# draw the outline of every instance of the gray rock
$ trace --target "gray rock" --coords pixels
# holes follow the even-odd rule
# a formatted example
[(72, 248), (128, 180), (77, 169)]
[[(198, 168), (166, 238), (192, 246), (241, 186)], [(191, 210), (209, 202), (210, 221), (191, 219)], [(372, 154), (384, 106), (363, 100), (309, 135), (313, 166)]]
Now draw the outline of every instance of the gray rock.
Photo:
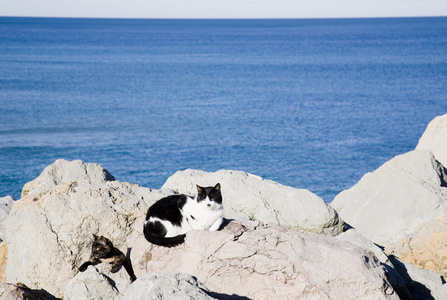
[(22, 197), (26, 196), (37, 195), (42, 192), (44, 192), (60, 184), (67, 183), (71, 181), (83, 179), (92, 184), (98, 184), (115, 180), (113, 176), (99, 165), (95, 163), (83, 163), (81, 160), (69, 161), (63, 159), (59, 159), (54, 163), (45, 168), (41, 174), (35, 179), (25, 184), (22, 193)]
[[(134, 222), (144, 217), (149, 206), (157, 200), (165, 195), (159, 192), (127, 183), (103, 180), (92, 180), (92, 178), (101, 178), (104, 169), (97, 167), (95, 171), (89, 171), (87, 176), (62, 183), (43, 191), (41, 184), (37, 185), (38, 193), (33, 188), (26, 196), (15, 202), (9, 216), (6, 220), (6, 239), (8, 243), (8, 256), (6, 268), (6, 282), (21, 282), (34, 289), (44, 289), (57, 297), (62, 297), (67, 283), (77, 274), (79, 266), (90, 258), (91, 246), (93, 238), (91, 234), (103, 235), (111, 240), (116, 247), (126, 254), (128, 248), (127, 243), (127, 237), (134, 229)], [(54, 166), (50, 166), (45, 170), (55, 170), (51, 174), (67, 174), (67, 170), (56, 170), (67, 167), (71, 170), (71, 164), (58, 163)], [(46, 174), (47, 182), (58, 182), (59, 175), (53, 180)]]
[(0, 242), (4, 240), (6, 235), (6, 230), (5, 226), (4, 221), (7, 217), (8, 216), (13, 204), (15, 200), (11, 196), (7, 196), (5, 197), (0, 197)]
[(447, 211), (447, 171), (433, 156), (429, 151), (421, 150), (407, 153), (396, 157), (389, 161), (372, 173), (367, 174), (353, 187), (337, 195), (331, 204), (345, 221), (357, 229), (362, 235), (383, 246), (391, 245), (414, 231), (416, 227), (431, 220)]
[(406, 263), (402, 261), (395, 257), (390, 256), (391, 260), (396, 268), (396, 269), (401, 275), (405, 282), (407, 288), (410, 292), (414, 300), (418, 300), (435, 299), (442, 300), (446, 298), (438, 298), (444, 293), (445, 287), (445, 283), (443, 277), (436, 273), (426, 270), (421, 269), (411, 264)]
[(116, 273), (111, 273), (109, 265), (105, 263), (94, 266), (89, 266), (87, 270), (79, 273), (70, 281), (65, 289), (64, 300), (82, 300), (86, 299), (105, 300), (121, 299), (125, 290), (129, 287), (131, 283), (128, 275), (124, 268), (122, 268)]
[(406, 262), (417, 266), (422, 269), (429, 270), (447, 277), (447, 249), (446, 245), (447, 237), (447, 212), (430, 221), (415, 228), (412, 234), (408, 235), (394, 244), (388, 246), (385, 250), (387, 254), (399, 257), (399, 259)]
[(0, 299), (5, 300), (57, 300), (57, 299), (43, 290), (33, 290), (21, 283), (12, 284), (8, 283), (0, 283)]
[(203, 186), (210, 186), (220, 182), (222, 189), (224, 212), (224, 216), (229, 219), (246, 220), (260, 220), (266, 223), (275, 223), (280, 225), (292, 227), (296, 229), (332, 235), (337, 235), (345, 229), (345, 224), (338, 216), (337, 212), (324, 202), (321, 198), (307, 190), (288, 187), (269, 180), (265, 180), (257, 176), (238, 171), (223, 170), (213, 173), (190, 169), (183, 171), (179, 171), (169, 178), (162, 188), (192, 195), (196, 194), (196, 184)]
[(202, 282), (213, 292), (228, 295), (236, 295), (253, 299), (291, 299), (295, 298), (310, 299), (399, 299), (386, 277), (386, 273), (382, 265), (371, 252), (331, 236), (299, 231), (274, 224), (263, 225), (259, 222), (240, 221), (232, 221), (221, 230), (216, 232), (204, 231), (192, 231), (188, 233), (184, 244), (174, 248), (166, 248), (149, 244), (143, 237), (141, 232), (136, 232), (130, 237), (132, 250), (131, 255), (137, 277), (150, 272), (184, 272), (192, 275)]
[(189, 274), (181, 273), (148, 273), (136, 281), (126, 290), (122, 300), (160, 300), (164, 299), (169, 300), (183, 300), (187, 299), (196, 300), (205, 300), (214, 299), (206, 287)]
[(400, 273), (396, 271), (395, 267), (389, 257), (385, 254), (384, 250), (362, 235), (358, 231), (351, 227), (350, 229), (342, 233), (335, 237), (337, 240), (341, 240), (370, 252), (373, 253), (384, 267), (387, 273), (387, 278), (390, 283), (394, 289), (401, 299), (411, 299), (411, 292), (407, 289), (405, 281)]
[(426, 149), (431, 151), (434, 155), (437, 160), (445, 166), (447, 166), (447, 114), (439, 116), (432, 120), (428, 125), (425, 131), (421, 137), (415, 150), (422, 150)]
[[(208, 295), (227, 298), (242, 296), (258, 299), (271, 299), (275, 297), (294, 297), (299, 293), (305, 297), (317, 297), (339, 299), (362, 297), (373, 299), (398, 299), (397, 295), (391, 286), (382, 264), (371, 251), (365, 250), (351, 242), (354, 238), (343, 235), (346, 239), (300, 231), (290, 228), (290, 220), (294, 220), (297, 229), (302, 223), (307, 231), (335, 233), (341, 231), (342, 221), (334, 222), (335, 212), (319, 198), (307, 191), (298, 191), (244, 173), (235, 175), (224, 170), (209, 182), (198, 180), (192, 184), (209, 185), (221, 182), (224, 195), (225, 209), (244, 218), (271, 218), (288, 226), (247, 221), (241, 222), (233, 221), (219, 232), (193, 231), (187, 234), (185, 244), (175, 248), (156, 247), (147, 242), (141, 234), (147, 208), (157, 200), (171, 193), (171, 190), (158, 191), (118, 181), (96, 180), (91, 178), (101, 178), (104, 169), (98, 167), (87, 176), (81, 172), (67, 181), (58, 176), (67, 172), (58, 168), (71, 168), (72, 164), (58, 163), (45, 174), (55, 174), (56, 178), (52, 181), (50, 175), (40, 183), (37, 179), (24, 197), (15, 202), (6, 222), (7, 226), (8, 257), (6, 268), (6, 282), (22, 282), (34, 290), (44, 290), (58, 298), (76, 299), (76, 295), (94, 298), (106, 295), (111, 299), (127, 296), (128, 274), (123, 270), (116, 274), (107, 274), (107, 263), (92, 267), (82, 274), (77, 271), (80, 265), (90, 257), (92, 233), (106, 236), (124, 253), (129, 252), (137, 277), (142, 277), (149, 272), (184, 272), (196, 277), (214, 292)], [(295, 202), (294, 211), (298, 216), (295, 220), (291, 212), (281, 207)], [(194, 282), (189, 281), (183, 288), (188, 289)], [(243, 200), (256, 202), (245, 205)], [(298, 208), (305, 211), (309, 216), (305, 216)], [(274, 214), (266, 214), (270, 208)], [(242, 197), (235, 201), (231, 197)], [(198, 285), (205, 293), (206, 288)], [(224, 193), (227, 186), (229, 194)]]

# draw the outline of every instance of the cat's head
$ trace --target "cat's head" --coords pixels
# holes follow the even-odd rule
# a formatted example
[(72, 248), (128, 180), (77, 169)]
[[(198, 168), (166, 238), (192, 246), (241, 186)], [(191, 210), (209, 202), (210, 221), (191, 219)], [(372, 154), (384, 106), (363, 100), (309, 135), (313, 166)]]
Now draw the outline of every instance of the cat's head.
[(211, 209), (215, 208), (219, 208), (222, 204), (221, 186), (218, 182), (214, 187), (202, 187), (198, 185), (196, 185), (198, 194), (197, 199), (197, 203), (202, 203)]
[(105, 256), (112, 251), (113, 247), (113, 245), (111, 241), (103, 236), (98, 237), (94, 234), (93, 233), (94, 239), (94, 241), (92, 245), (92, 253), (93, 257), (95, 257), (100, 258)]

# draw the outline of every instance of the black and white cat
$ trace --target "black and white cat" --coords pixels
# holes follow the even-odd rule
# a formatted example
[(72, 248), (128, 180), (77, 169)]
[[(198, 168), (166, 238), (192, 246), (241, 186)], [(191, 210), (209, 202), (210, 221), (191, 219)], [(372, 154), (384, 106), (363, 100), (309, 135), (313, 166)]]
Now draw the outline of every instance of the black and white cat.
[(187, 232), (191, 230), (206, 230), (215, 231), (219, 229), (223, 220), (223, 210), (221, 190), (219, 183), (212, 187), (201, 187), (196, 185), (198, 194), (194, 197), (183, 195), (173, 195), (160, 199), (149, 208), (146, 216), (146, 220), (144, 224), (144, 234), (146, 239), (151, 243), (168, 247), (172, 247), (183, 243)]

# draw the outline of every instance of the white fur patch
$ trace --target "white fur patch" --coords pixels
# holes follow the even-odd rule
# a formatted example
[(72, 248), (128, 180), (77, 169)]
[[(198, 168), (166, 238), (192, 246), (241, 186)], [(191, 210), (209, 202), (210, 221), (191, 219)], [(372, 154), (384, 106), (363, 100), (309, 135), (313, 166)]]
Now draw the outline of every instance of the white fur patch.
[[(185, 204), (182, 209), (184, 218), (186, 218), (192, 229), (199, 230), (217, 230), (220, 225), (222, 221), (223, 213), (223, 206), (212, 201), (210, 201), (208, 197), (201, 202), (197, 202), (196, 199), (192, 200), (188, 200)], [(214, 223), (219, 222), (218, 226)]]
[(162, 220), (156, 217), (150, 217), (148, 221), (144, 223), (150, 222), (154, 222), (158, 221), (159, 222), (166, 228), (167, 232), (165, 236), (166, 237), (174, 237), (179, 235), (184, 234), (191, 229), (188, 223), (184, 220), (182, 222), (182, 227), (176, 226), (174, 226), (171, 222), (166, 220)]

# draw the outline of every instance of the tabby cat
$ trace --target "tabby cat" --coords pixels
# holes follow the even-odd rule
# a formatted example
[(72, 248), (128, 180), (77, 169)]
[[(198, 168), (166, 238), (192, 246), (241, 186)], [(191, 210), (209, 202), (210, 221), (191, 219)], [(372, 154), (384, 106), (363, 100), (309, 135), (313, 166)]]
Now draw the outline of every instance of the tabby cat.
[(93, 234), (94, 240), (92, 246), (92, 251), (90, 260), (84, 263), (80, 266), (79, 271), (83, 272), (91, 265), (96, 265), (100, 263), (108, 263), (112, 266), (111, 268), (111, 272), (114, 273), (118, 272), (122, 266), (124, 266), (131, 279), (132, 282), (136, 280), (136, 277), (133, 271), (132, 267), (130, 263), (126, 257), (119, 249), (115, 248), (110, 240), (102, 236), (98, 237), (97, 235)]

